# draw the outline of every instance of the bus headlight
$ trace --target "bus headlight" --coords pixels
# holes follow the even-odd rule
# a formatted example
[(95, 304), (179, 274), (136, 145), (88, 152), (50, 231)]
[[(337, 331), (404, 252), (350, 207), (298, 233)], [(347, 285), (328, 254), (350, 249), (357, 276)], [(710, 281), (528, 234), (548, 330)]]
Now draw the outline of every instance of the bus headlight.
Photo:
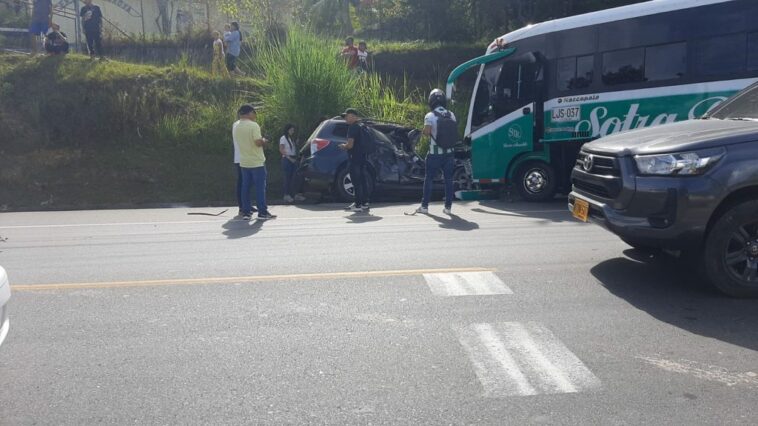
[(723, 157), (725, 153), (725, 149), (719, 148), (705, 151), (652, 155), (638, 155), (634, 157), (639, 172), (644, 175), (699, 175), (704, 173)]

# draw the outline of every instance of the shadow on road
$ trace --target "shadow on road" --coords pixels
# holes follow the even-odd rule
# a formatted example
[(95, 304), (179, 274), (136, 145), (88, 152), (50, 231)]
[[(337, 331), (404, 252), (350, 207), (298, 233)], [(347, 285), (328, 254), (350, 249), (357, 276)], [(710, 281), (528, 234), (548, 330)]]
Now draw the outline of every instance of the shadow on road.
[(250, 222), (238, 219), (230, 219), (221, 226), (226, 230), (222, 233), (229, 239), (237, 239), (251, 236), (259, 232), (263, 225), (263, 221), (256, 220), (250, 221)]
[(352, 214), (345, 217), (349, 221), (346, 223), (363, 223), (374, 222), (384, 219), (380, 216), (373, 215), (367, 212), (357, 212)]
[(479, 201), (480, 207), (475, 207), (470, 210), (473, 212), (498, 216), (517, 217), (526, 217), (530, 218), (541, 219), (541, 223), (554, 223), (570, 221), (574, 220), (566, 208), (566, 202), (561, 200), (544, 203), (512, 203), (501, 201), (489, 200)]
[(599, 280), (608, 291), (632, 305), (659, 320), (696, 334), (712, 338), (758, 351), (758, 300), (741, 300), (729, 298), (711, 289), (702, 277), (697, 277), (692, 271), (688, 271), (665, 256), (643, 254), (635, 250), (628, 250), (624, 253), (640, 261), (623, 258), (610, 259), (599, 264), (591, 269), (592, 275)]
[(440, 228), (461, 231), (469, 231), (479, 229), (479, 225), (477, 223), (466, 220), (459, 216), (452, 214), (447, 217), (438, 216), (430, 214), (424, 215), (433, 219), (438, 223)]

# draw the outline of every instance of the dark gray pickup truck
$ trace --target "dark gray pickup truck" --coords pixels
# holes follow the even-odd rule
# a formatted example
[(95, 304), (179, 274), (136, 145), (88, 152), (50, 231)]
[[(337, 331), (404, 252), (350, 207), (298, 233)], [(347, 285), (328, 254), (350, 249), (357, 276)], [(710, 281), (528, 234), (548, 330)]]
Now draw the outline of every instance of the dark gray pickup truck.
[(599, 139), (583, 146), (572, 172), (573, 190), (569, 196), (569, 208), (577, 219), (598, 223), (617, 235), (634, 248), (671, 250), (695, 257), (706, 270), (709, 280), (722, 292), (735, 297), (758, 297), (758, 84), (754, 84), (725, 101), (702, 119), (631, 131)]

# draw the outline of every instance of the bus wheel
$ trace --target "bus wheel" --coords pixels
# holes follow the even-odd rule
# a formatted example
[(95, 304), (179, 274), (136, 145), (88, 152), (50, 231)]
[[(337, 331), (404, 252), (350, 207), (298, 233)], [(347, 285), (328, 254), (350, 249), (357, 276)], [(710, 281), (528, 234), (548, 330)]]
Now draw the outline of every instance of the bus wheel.
[(555, 193), (556, 183), (556, 175), (553, 167), (543, 162), (535, 161), (526, 163), (520, 166), (516, 172), (514, 182), (521, 197), (527, 201), (544, 201), (552, 199)]

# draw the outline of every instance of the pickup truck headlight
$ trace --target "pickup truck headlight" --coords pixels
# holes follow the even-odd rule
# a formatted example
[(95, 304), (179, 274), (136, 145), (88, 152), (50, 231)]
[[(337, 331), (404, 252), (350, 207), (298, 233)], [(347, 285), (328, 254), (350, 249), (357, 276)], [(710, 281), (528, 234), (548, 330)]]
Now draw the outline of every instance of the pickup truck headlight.
[(634, 157), (639, 172), (644, 175), (699, 175), (704, 173), (723, 157), (726, 151), (722, 148), (696, 152), (677, 153), (656, 155), (638, 155)]

